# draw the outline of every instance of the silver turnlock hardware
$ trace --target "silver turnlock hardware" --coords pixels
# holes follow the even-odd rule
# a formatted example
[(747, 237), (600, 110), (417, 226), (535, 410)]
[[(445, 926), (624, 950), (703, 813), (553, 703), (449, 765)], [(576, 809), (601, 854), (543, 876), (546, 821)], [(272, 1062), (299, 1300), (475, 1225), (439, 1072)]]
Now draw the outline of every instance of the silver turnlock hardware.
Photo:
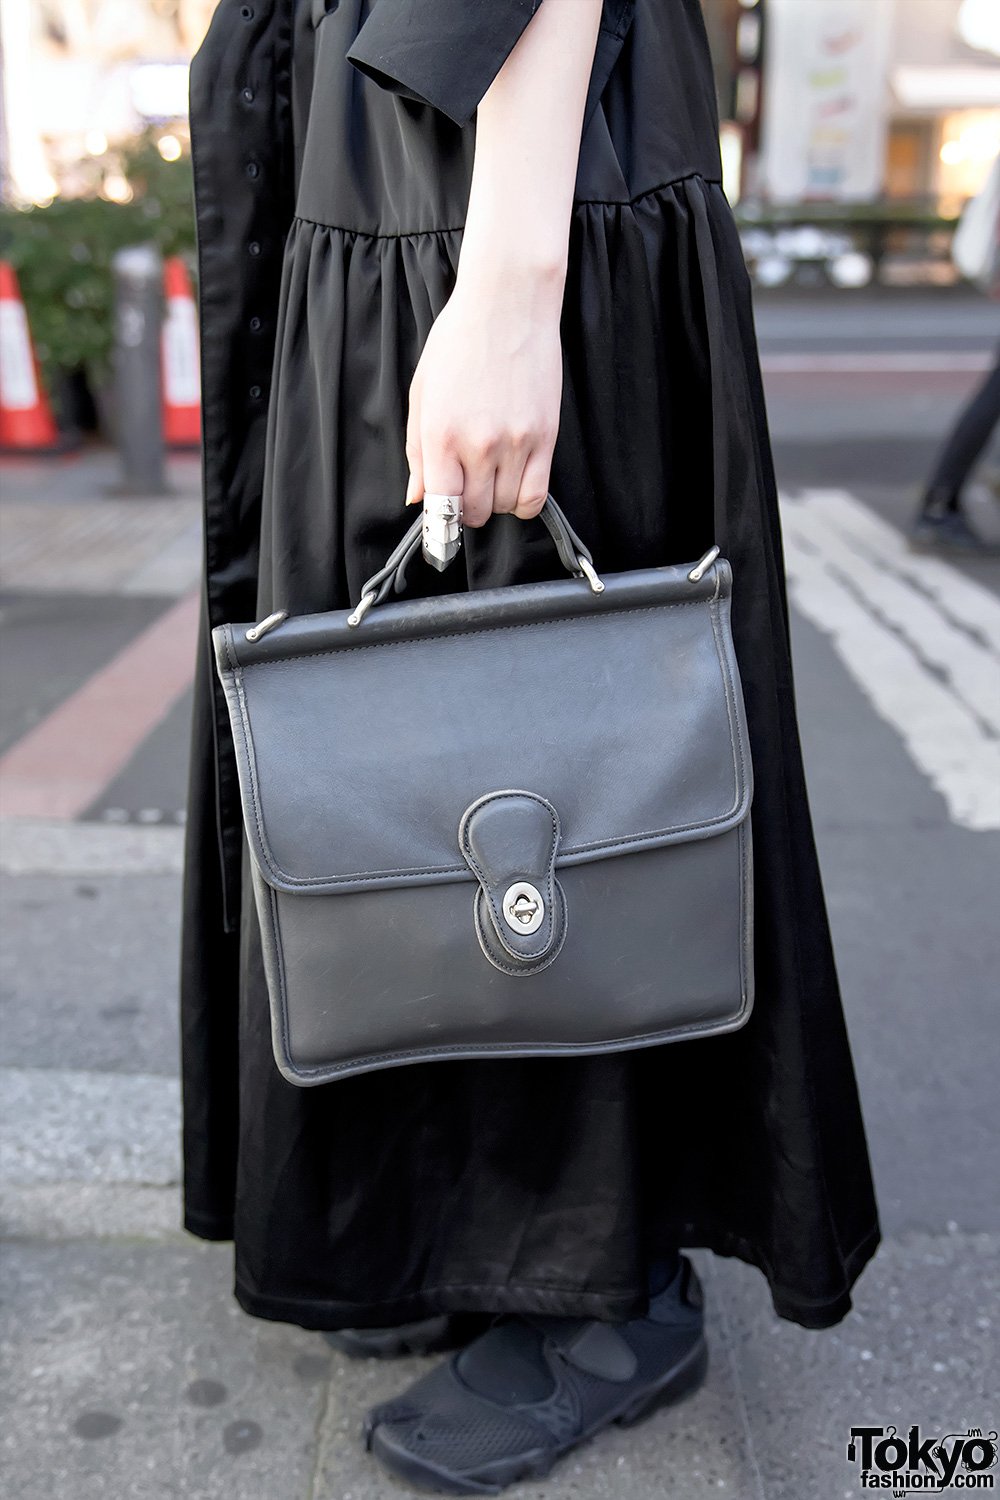
[(545, 906), (543, 898), (535, 886), (523, 881), (512, 884), (505, 892), (502, 903), (502, 911), (507, 925), (515, 932), (521, 934), (531, 934), (538, 930), (544, 918)]
[(488, 962), (508, 976), (535, 974), (554, 960), (562, 948), (567, 926), (565, 896), (554, 872), (560, 839), (560, 822), (556, 807), (540, 794), (518, 788), (501, 788), (478, 797), (463, 813), (458, 828), (458, 846), (478, 883), (471, 914), (480, 948)]

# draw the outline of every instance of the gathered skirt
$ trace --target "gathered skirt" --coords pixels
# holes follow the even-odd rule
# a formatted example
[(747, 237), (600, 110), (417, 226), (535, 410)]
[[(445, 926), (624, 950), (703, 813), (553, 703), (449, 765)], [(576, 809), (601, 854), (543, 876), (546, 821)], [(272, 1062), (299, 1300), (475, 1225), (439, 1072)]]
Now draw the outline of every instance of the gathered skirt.
[[(604, 572), (693, 560), (717, 539), (734, 567), (733, 626), (747, 707), (755, 784), (753, 812), (756, 1004), (739, 1032), (606, 1056), (425, 1062), (299, 1090), (274, 1065), (259, 933), (244, 856), (235, 1068), (208, 1047), (211, 973), (185, 999), (187, 1225), (201, 1235), (235, 1238), (237, 1295), (247, 1312), (318, 1328), (383, 1325), (452, 1310), (625, 1318), (645, 1310), (648, 1266), (665, 1245), (702, 1246), (760, 1267), (780, 1316), (817, 1328), (837, 1322), (850, 1307), (850, 1286), (879, 1241), (869, 1163), (813, 839), (796, 724), (778, 514), (746, 275), (736, 229), (720, 184), (694, 173), (627, 202), (575, 202), (563, 314), (564, 385), (550, 488)], [(267, 435), (257, 608), (309, 612), (352, 605), (406, 528), (404, 440), (408, 386), (427, 333), (452, 290), (461, 244), (461, 226), (406, 233), (363, 232), (295, 217), (285, 247)], [(410, 596), (556, 577), (561, 571), (543, 524), (501, 516), (467, 535), (458, 560), (442, 575), (417, 560), (408, 578)], [(189, 953), (215, 917), (193, 884), (186, 926)], [(221, 1163), (219, 1116), (228, 1106), (230, 1162)], [(724, 487), (723, 536), (713, 526), (713, 491)]]

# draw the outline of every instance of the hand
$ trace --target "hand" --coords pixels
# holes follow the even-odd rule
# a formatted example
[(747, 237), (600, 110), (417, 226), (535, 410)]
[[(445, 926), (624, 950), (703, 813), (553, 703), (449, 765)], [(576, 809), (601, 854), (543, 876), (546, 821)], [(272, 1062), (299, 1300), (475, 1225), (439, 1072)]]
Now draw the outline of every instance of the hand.
[(545, 501), (558, 426), (562, 385), (560, 322), (564, 267), (539, 270), (506, 267), (492, 270), (475, 263), (460, 270), (452, 295), (429, 332), (410, 387), (406, 445), (410, 474), (406, 504), (418, 503), (426, 492), (462, 494), (463, 524), (481, 527), (492, 513), (512, 513), (525, 520), (538, 515)]

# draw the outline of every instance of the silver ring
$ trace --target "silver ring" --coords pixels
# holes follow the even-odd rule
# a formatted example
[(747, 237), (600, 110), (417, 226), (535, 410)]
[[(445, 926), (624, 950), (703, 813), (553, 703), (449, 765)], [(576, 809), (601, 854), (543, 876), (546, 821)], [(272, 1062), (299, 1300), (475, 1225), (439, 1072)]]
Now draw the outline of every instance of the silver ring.
[(462, 496), (458, 494), (425, 493), (421, 532), (423, 557), (434, 568), (441, 572), (454, 558), (460, 549), (462, 533)]
[(423, 502), (424, 509), (437, 518), (448, 521), (457, 521), (461, 524), (463, 494), (447, 494), (424, 491)]

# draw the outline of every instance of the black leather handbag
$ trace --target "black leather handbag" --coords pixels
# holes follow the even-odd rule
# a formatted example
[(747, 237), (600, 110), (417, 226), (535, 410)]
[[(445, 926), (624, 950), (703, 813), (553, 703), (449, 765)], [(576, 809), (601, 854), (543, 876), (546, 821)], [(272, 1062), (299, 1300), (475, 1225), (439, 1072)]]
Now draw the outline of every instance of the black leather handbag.
[(731, 569), (715, 548), (695, 565), (654, 567), (598, 577), (591, 556), (550, 495), (542, 514), (569, 578), (386, 603), (420, 544), (420, 516), (382, 569), (366, 583), (357, 609), (215, 628), (212, 639), (232, 721), (278, 1067), (289, 1081), (306, 1086), (365, 1071), (431, 1059), (580, 1054), (628, 1049), (727, 1032), (745, 1023), (752, 1004), (751, 767), (745, 713), (730, 625)]

